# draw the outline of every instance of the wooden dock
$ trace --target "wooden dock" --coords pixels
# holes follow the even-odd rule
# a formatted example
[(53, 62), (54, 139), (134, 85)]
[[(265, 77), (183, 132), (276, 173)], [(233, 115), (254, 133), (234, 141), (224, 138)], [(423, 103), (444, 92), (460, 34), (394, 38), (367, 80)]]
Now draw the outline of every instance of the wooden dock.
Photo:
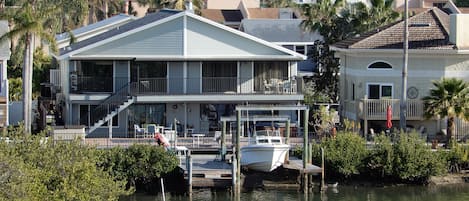
[(302, 174), (304, 173), (313, 175), (317, 175), (321, 173), (322, 171), (321, 167), (316, 166), (311, 164), (307, 164), (305, 169), (304, 167), (303, 169), (303, 161), (299, 159), (290, 159), (288, 162), (288, 163), (283, 164), (283, 167), (287, 169), (290, 169), (297, 170)]
[[(230, 188), (232, 185), (232, 165), (226, 162), (219, 160), (219, 156), (213, 155), (192, 155), (192, 188)], [(185, 160), (180, 164), (180, 168), (184, 170), (184, 176), (187, 182), (189, 179), (189, 172), (188, 167)]]

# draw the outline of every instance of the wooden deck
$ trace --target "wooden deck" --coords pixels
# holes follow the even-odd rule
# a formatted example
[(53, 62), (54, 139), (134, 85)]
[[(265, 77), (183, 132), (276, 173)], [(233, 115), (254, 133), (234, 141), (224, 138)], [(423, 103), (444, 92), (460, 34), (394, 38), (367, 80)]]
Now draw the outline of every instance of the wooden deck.
[(309, 174), (316, 175), (320, 174), (322, 170), (321, 167), (316, 166), (311, 164), (307, 164), (305, 169), (304, 167), (303, 169), (303, 164), (302, 160), (298, 159), (291, 159), (288, 164), (283, 164), (283, 167), (287, 169), (290, 169), (297, 170), (301, 173), (305, 173)]
[[(192, 188), (227, 188), (231, 187), (232, 179), (232, 165), (227, 163), (223, 161), (218, 160), (216, 155), (192, 155)], [(179, 167), (184, 170), (184, 175), (187, 182), (189, 174), (185, 160), (183, 160)]]

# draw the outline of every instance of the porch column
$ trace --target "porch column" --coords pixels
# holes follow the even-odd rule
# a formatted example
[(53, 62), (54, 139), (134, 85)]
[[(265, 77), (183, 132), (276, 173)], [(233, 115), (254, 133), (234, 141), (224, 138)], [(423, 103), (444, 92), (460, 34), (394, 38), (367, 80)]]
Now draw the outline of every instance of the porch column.
[(110, 118), (110, 120), (108, 120), (108, 127), (109, 139), (112, 139), (112, 119), (114, 118)]

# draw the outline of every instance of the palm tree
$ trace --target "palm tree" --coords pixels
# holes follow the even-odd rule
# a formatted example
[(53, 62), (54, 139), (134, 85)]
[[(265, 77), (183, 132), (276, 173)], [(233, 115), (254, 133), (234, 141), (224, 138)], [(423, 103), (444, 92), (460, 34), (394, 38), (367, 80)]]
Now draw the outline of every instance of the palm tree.
[(355, 20), (356, 20), (357, 30), (360, 33), (366, 32), (379, 27), (386, 25), (395, 21), (399, 17), (399, 13), (393, 10), (392, 6), (393, 4), (393, 0), (370, 0), (371, 6), (367, 7), (363, 2), (356, 3), (350, 8)]
[(24, 46), (23, 69), (22, 75), (23, 81), (23, 114), (24, 118), (25, 134), (31, 134), (32, 115), (31, 111), (32, 95), (32, 79), (33, 59), (33, 55), (35, 47), (35, 40), (37, 37), (55, 44), (54, 34), (51, 30), (58, 14), (57, 12), (60, 5), (50, 0), (19, 0), (14, 3), (19, 7), (9, 8), (5, 8), (3, 12), (0, 15), (0, 19), (7, 19), (13, 27), (9, 32), (1, 36), (0, 37), (0, 41), (8, 39), (17, 38), (20, 40), (24, 40)]
[(462, 118), (469, 119), (469, 84), (460, 79), (452, 78), (443, 78), (442, 80), (432, 82), (435, 88), (430, 90), (430, 95), (423, 98), (424, 103), (425, 117), (430, 118), (436, 116), (443, 117), (447, 117), (447, 145), (451, 145), (454, 141), (455, 127), (455, 118), (458, 117)]
[[(165, 8), (182, 10), (187, 9), (185, 5), (187, 5), (184, 3), (188, 0), (137, 0), (137, 3), (144, 6), (149, 5), (150, 5), (149, 11), (150, 10), (157, 10)], [(202, 0), (190, 0), (192, 1), (193, 9), (196, 13), (200, 14), (200, 10), (204, 8), (204, 1)]]

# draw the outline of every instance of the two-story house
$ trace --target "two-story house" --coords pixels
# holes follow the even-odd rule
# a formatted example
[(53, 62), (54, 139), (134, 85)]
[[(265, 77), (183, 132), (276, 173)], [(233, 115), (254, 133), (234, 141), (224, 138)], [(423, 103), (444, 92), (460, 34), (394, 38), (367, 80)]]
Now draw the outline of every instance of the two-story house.
[[(57, 109), (61, 112), (65, 125), (86, 125), (88, 137), (127, 137), (134, 132), (134, 125), (155, 124), (170, 126), (176, 119), (180, 124), (179, 130), (183, 132), (189, 129), (201, 132), (217, 129), (220, 116), (231, 116), (236, 105), (269, 104), (297, 104), (304, 99), (300, 89), (302, 81), (296, 77), (297, 62), (306, 59), (303, 55), (196, 15), (188, 11), (161, 10), (161, 11), (127, 23), (105, 32), (70, 45), (60, 49), (60, 55), (54, 55), (59, 65), (61, 91), (57, 97)], [(278, 112), (292, 117), (295, 122), (297, 112)]]
[[(8, 88), (7, 67), (7, 60), (9, 60), (11, 52), (10, 51), (10, 44), (9, 40), (4, 40), (6, 41), (0, 42), (0, 127), (4, 127), (8, 125)], [(9, 31), (9, 25), (7, 21), (0, 21), (0, 37)]]
[[(376, 133), (385, 129), (386, 111), (387, 106), (392, 106), (393, 118), (393, 123), (396, 128), (399, 124), (403, 58), (403, 20), (382, 28), (337, 43), (332, 47), (340, 59), (340, 101), (341, 107), (340, 114), (345, 118), (358, 121), (362, 123), (365, 135), (372, 127)], [(441, 130), (446, 121), (437, 118), (428, 120), (423, 118), (423, 103), (421, 99), (429, 94), (429, 90), (433, 87), (432, 81), (439, 80), (444, 77), (452, 77), (469, 81), (469, 30), (467, 24), (469, 20), (469, 14), (453, 14), (449, 15), (437, 8), (433, 8), (409, 18), (409, 51), (407, 87), (407, 124), (417, 129), (432, 135)], [(464, 128), (464, 122), (460, 121), (457, 128), (457, 135), (461, 137), (468, 134), (467, 124)]]

